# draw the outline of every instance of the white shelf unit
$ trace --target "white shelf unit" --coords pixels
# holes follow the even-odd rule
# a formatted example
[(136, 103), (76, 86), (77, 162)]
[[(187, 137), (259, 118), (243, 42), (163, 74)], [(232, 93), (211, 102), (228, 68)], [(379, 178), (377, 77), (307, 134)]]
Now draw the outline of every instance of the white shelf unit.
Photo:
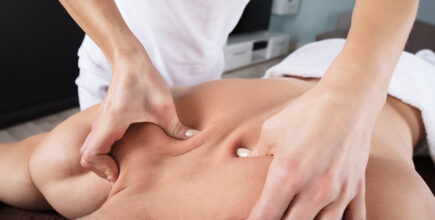
[(282, 33), (267, 31), (262, 31), (258, 32), (230, 36), (227, 41), (227, 43), (224, 47), (225, 65), (224, 71), (228, 71), (265, 61), (280, 56), (285, 55), (288, 51), (290, 39), (290, 35), (286, 33)]

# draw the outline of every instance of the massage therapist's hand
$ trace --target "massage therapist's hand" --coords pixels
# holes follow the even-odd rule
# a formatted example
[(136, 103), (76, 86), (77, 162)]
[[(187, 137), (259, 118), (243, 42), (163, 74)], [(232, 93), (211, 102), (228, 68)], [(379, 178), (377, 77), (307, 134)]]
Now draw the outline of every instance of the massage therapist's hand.
[(266, 182), (260, 197), (250, 214), (250, 219), (288, 219), (292, 220), (319, 219), (341, 219), (342, 215), (347, 219), (366, 219), (365, 200), (365, 174), (370, 148), (372, 131), (376, 120), (384, 105), (392, 75), (401, 54), (415, 18), (418, 7), (418, 0), (407, 1), (383, 0), (356, 0), (350, 30), (344, 47), (315, 87), (291, 103), (280, 112), (266, 121), (263, 125), (258, 145), (252, 152), (257, 155), (273, 154), (274, 157), (270, 165)]
[(91, 131), (81, 149), (82, 156), (81, 165), (86, 168), (90, 169), (98, 175), (114, 183), (118, 176), (118, 168), (114, 160), (109, 154), (114, 142), (122, 138), (130, 124), (141, 122), (152, 122), (162, 127), (170, 136), (181, 139), (186, 139), (198, 132), (190, 129), (182, 124), (179, 119), (176, 112), (175, 106), (168, 87), (166, 83), (152, 64), (144, 51), (143, 53), (136, 53), (118, 56), (112, 64), (113, 76), (106, 96), (104, 101), (100, 107)]
[(357, 95), (343, 92), (337, 92), (318, 86), (292, 102), (280, 112), (264, 122), (258, 144), (251, 152), (251, 156), (258, 156), (273, 155), (273, 159), (270, 165), (266, 182), (261, 195), (250, 215), (249, 219), (288, 219), (292, 220), (331, 219), (341, 219), (346, 209), (346, 219), (365, 219), (365, 171), (368, 160), (371, 136), (374, 124), (378, 110), (358, 101)]

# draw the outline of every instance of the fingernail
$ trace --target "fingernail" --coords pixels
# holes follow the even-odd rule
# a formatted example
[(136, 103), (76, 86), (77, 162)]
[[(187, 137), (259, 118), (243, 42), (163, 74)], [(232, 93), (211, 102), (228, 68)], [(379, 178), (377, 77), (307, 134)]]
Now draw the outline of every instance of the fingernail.
[(241, 158), (245, 157), (249, 157), (250, 155), (251, 150), (244, 148), (238, 148), (236, 152), (236, 153), (238, 157), (243, 157)]
[(114, 183), (112, 179), (112, 176), (107, 176), (106, 179), (113, 187)]
[(199, 130), (189, 129), (191, 130), (187, 130), (185, 133), (186, 138), (187, 137), (191, 137), (194, 136), (200, 132)]
[(113, 182), (112, 177), (110, 174), (109, 170), (105, 170), (104, 173), (106, 177), (106, 178), (109, 182)]

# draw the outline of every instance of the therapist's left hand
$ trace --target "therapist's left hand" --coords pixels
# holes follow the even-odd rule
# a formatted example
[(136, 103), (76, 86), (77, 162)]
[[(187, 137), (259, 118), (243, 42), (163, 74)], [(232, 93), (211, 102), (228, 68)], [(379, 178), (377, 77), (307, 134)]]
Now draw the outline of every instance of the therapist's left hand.
[[(357, 95), (344, 92), (337, 92), (323, 88), (315, 88), (311, 90), (292, 102), (280, 112), (264, 122), (258, 144), (251, 152), (251, 156), (258, 156), (273, 155), (273, 159), (270, 165), (265, 185), (259, 199), (250, 214), (249, 219), (253, 220), (278, 219), (302, 220), (307, 219), (341, 219), (344, 215), (350, 219), (366, 219), (365, 200), (365, 171), (368, 160), (372, 130), (379, 111), (371, 109), (368, 105), (355, 98)], [(375, 111), (377, 116), (372, 116)]]

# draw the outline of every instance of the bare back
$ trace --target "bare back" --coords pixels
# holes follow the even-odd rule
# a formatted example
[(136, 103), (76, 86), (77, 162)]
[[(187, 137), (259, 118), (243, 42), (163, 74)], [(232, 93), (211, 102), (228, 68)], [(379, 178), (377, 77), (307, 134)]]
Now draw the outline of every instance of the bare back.
[[(183, 141), (170, 138), (157, 126), (146, 123), (131, 126), (122, 140), (115, 144), (112, 153), (120, 169), (119, 179), (113, 187), (107, 182), (81, 167), (79, 150), (90, 129), (96, 108), (76, 114), (52, 131), (41, 143), (31, 162), (32, 178), (53, 208), (66, 217), (75, 218), (94, 213), (92, 217), (134, 217), (145, 216), (152, 219), (194, 218), (215, 219), (234, 219), (246, 217), (259, 195), (264, 183), (271, 157), (247, 158), (239, 158), (235, 153), (238, 147), (251, 148), (257, 143), (262, 123), (293, 100), (315, 85), (316, 81), (292, 79), (258, 80), (220, 80), (177, 91), (174, 98), (178, 114), (182, 122), (191, 127), (200, 129), (202, 133), (189, 140)], [(377, 121), (372, 142), (372, 155), (387, 155), (392, 158), (412, 158), (412, 148), (421, 136), (422, 128), (418, 112), (406, 105), (390, 98)], [(50, 169), (50, 173), (45, 172)]]

